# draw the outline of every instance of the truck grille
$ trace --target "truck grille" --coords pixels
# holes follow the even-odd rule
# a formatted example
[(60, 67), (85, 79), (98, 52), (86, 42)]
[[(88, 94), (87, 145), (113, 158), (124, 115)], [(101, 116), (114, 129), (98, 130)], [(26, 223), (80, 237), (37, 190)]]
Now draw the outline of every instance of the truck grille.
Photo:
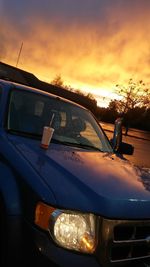
[(119, 265), (136, 263), (140, 262), (144, 263), (145, 262), (150, 262), (150, 221), (148, 220), (140, 221), (136, 220), (132, 221), (126, 220), (113, 220), (103, 219), (101, 223), (101, 238), (99, 247), (99, 251), (103, 251), (99, 254), (99, 259), (104, 266), (115, 266)]

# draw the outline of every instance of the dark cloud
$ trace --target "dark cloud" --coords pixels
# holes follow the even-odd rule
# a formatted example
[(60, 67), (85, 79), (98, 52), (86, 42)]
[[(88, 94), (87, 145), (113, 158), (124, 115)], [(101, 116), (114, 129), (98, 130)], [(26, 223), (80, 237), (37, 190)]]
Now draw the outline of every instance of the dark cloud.
[(15, 20), (23, 20), (30, 16), (42, 18), (45, 20), (49, 20), (60, 17), (64, 19), (77, 20), (93, 21), (99, 18), (100, 21), (105, 20), (105, 16), (107, 15), (109, 11), (117, 13), (116, 11), (122, 10), (121, 14), (118, 13), (117, 17), (122, 17), (127, 18), (128, 16), (132, 17), (136, 16), (136, 12), (144, 12), (150, 8), (150, 0), (112, 0), (82, 0), (78, 1), (70, 0), (26, 0), (19, 1), (21, 0), (12, 0), (14, 1), (6, 0), (0, 0), (3, 1), (3, 10), (7, 19), (11, 18)]
[(80, 1), (80, 4), (77, 4), (76, 1), (62, 0), (45, 0), (41, 1), (37, 0), (24, 1), (16, 0), (15, 1), (5, 0), (4, 4), (3, 5), (3, 9), (8, 19), (10, 18), (11, 19), (15, 21), (20, 20), (24, 20), (28, 17), (36, 18), (37, 15), (39, 19), (47, 20), (45, 21), (50, 21), (56, 18), (65, 19), (75, 19), (73, 18), (79, 19), (82, 17), (89, 16), (94, 10), (92, 3), (92, 1), (84, 0)]
[(108, 0), (82, 0), (78, 1), (72, 0), (24, 0), (12, 0), (14, 1), (6, 0), (0, 0), (2, 4), (2, 16), (6, 23), (11, 23), (15, 29), (19, 32), (21, 31), (26, 32), (30, 31), (30, 27), (35, 23), (42, 23), (47, 28), (52, 25), (58, 30), (66, 30), (74, 25), (77, 27), (83, 27), (91, 25), (95, 28), (104, 34), (111, 34), (114, 32), (119, 31), (122, 26), (122, 22), (129, 23), (127, 22), (134, 23), (134, 21), (147, 14), (149, 15), (150, 5), (150, 1), (148, 0)]
[[(9, 15), (18, 16), (23, 15), (23, 19), (27, 14), (42, 16), (40, 17), (48, 18), (54, 17), (59, 15), (62, 17), (69, 17), (67, 16), (80, 18), (81, 17), (88, 17), (93, 13), (95, 14), (104, 8), (105, 4), (104, 5), (103, 1), (95, 0), (94, 1), (90, 0), (81, 0), (80, 2), (72, 0), (42, 0), (44, 1), (38, 0), (28, 0), (24, 1), (16, 0), (11, 1), (9, 0), (5, 0), (3, 6), (5, 12), (6, 10)], [(106, 0), (105, 0), (105, 3), (110, 2)]]

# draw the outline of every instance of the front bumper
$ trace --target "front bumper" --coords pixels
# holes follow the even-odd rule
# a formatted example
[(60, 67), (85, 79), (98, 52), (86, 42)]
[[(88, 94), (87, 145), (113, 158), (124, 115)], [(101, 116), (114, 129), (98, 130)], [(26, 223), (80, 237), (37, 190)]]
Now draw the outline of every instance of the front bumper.
[(46, 257), (49, 261), (54, 263), (61, 267), (71, 267), (81, 266), (92, 267), (101, 267), (134, 266), (149, 266), (150, 262), (150, 220), (120, 220), (100, 219), (99, 229), (98, 233), (99, 239), (97, 248), (94, 254), (90, 255), (74, 252), (57, 246), (51, 238), (48, 232), (44, 232), (37, 228), (34, 228), (34, 236), (37, 248), (40, 253)]
[(96, 258), (94, 255), (89, 255), (73, 252), (62, 248), (57, 246), (53, 241), (48, 234), (39, 230), (34, 228), (35, 239), (36, 245), (39, 251), (43, 255), (47, 257), (50, 261), (50, 262), (54, 262), (56, 264), (61, 267), (84, 267), (82, 266), (91, 267), (101, 267)]

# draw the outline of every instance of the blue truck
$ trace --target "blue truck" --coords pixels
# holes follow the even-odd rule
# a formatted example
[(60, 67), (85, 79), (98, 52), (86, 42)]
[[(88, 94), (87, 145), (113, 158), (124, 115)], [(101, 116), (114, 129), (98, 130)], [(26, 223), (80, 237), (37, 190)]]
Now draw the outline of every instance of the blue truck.
[[(37, 89), (8, 81), (0, 80), (0, 218), (0, 266), (9, 266), (14, 263), (20, 266), (26, 266), (30, 263), (30, 256), (35, 264), (41, 266), (78, 267), (82, 266), (91, 267), (126, 266), (150, 266), (150, 170), (137, 168), (124, 158), (124, 154), (133, 153), (132, 145), (120, 143), (120, 149), (115, 150), (98, 122), (92, 113), (84, 107), (70, 101)], [(52, 128), (54, 132), (46, 147), (42, 143), (45, 128)]]

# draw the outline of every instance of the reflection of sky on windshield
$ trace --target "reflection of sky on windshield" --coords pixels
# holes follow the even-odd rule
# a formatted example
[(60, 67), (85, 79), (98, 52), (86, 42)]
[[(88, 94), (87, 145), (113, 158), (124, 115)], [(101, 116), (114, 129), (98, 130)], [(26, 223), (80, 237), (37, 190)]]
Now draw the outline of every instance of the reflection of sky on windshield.
[(9, 64), (16, 65), (17, 58), (20, 47), (23, 42), (23, 45), (19, 63), (19, 67), (33, 73), (42, 79), (50, 82), (57, 74), (61, 74), (65, 84), (93, 93), (97, 98), (100, 95), (108, 97), (113, 97), (112, 92), (114, 90), (116, 83), (122, 83), (132, 77), (136, 79), (142, 79), (146, 82), (149, 82), (149, 78), (150, 52), (149, 48), (150, 38), (149, 34), (150, 26), (150, 15), (149, 17), (150, 4), (150, 0), (113, 0), (84, 0), (80, 1), (62, 0), (47, 0), (39, 1), (33, 0), (28, 1), (13, 0), (15, 1), (4, 0), (0, 0), (0, 21), (2, 26), (0, 33), (0, 60)]

